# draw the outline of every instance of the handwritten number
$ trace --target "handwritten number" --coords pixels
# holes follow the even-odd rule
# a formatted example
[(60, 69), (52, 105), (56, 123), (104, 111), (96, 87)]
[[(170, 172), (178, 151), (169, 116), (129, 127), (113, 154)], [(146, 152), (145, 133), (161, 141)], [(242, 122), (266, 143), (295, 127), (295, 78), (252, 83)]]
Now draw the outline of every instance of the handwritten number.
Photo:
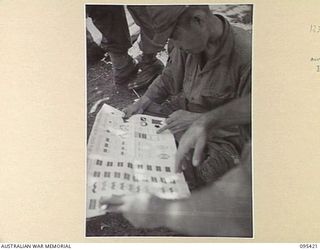
[(315, 33), (320, 33), (320, 25), (310, 25), (310, 32)]
[(310, 33), (311, 32), (315, 32), (315, 25), (311, 25)]
[(320, 31), (320, 25), (316, 25), (312, 24), (310, 26), (310, 32), (317, 33), (319, 33)]

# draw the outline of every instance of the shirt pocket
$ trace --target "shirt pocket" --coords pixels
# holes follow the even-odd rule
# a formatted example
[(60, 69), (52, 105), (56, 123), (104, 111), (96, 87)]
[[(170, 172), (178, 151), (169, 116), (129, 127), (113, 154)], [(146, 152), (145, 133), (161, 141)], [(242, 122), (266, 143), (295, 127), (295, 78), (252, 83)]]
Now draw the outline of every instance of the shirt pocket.
[(230, 84), (224, 84), (226, 85), (220, 87), (216, 87), (212, 86), (212, 85), (202, 89), (200, 93), (200, 98), (202, 99), (202, 103), (210, 109), (213, 109), (222, 105), (230, 101), (235, 98), (236, 94), (234, 85)]

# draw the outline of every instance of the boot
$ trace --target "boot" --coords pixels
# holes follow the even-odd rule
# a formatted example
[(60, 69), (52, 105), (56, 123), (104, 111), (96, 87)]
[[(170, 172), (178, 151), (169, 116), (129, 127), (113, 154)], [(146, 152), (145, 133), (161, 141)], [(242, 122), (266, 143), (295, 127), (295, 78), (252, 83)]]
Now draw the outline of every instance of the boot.
[(138, 66), (134, 59), (126, 53), (125, 54), (121, 54), (109, 52), (109, 55), (112, 63), (113, 79), (113, 83), (121, 85), (127, 83), (135, 76), (138, 70)]
[(162, 62), (158, 59), (156, 58), (156, 54), (143, 54), (141, 57), (141, 55), (136, 58), (138, 62), (139, 69), (140, 69), (137, 75), (136, 81), (134, 83), (130, 83), (128, 86), (129, 89), (138, 89), (142, 88), (147, 87), (151, 84), (156, 77), (162, 73), (164, 66)]

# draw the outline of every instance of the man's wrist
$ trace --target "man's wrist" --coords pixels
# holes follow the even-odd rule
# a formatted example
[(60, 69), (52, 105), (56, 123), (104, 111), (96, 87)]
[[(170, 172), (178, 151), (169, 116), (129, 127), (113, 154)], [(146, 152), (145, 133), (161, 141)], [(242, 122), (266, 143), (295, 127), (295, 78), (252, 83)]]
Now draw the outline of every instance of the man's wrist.
[(208, 131), (217, 124), (217, 118), (216, 120), (217, 115), (212, 111), (209, 112), (205, 113), (195, 122), (196, 127), (197, 126), (198, 126), (202, 127), (204, 130)]
[(172, 220), (175, 216), (171, 213), (175, 210), (172, 210), (172, 205), (177, 201), (172, 200), (164, 199), (154, 196), (152, 196), (150, 201), (148, 209), (150, 209), (149, 213), (153, 215), (154, 215), (153, 221), (153, 225), (157, 227), (168, 227), (172, 226)]
[(150, 104), (152, 102), (149, 97), (148, 97), (144, 95), (140, 98), (139, 103), (139, 105), (140, 109), (145, 110)]
[(174, 211), (177, 211), (177, 206), (179, 206), (179, 202), (171, 200), (166, 200), (164, 210), (163, 210), (165, 214), (164, 223), (166, 227), (171, 229), (175, 229), (176, 224), (175, 219), (176, 215), (175, 217)]

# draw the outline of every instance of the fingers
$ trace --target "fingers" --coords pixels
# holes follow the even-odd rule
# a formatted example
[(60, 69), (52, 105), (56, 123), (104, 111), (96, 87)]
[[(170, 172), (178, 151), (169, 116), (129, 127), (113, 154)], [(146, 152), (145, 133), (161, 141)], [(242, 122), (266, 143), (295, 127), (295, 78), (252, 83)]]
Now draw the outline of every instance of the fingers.
[(168, 129), (171, 129), (174, 124), (174, 119), (172, 117), (172, 113), (165, 121), (166, 125), (165, 125), (158, 130), (157, 133), (158, 134), (159, 134)]
[(132, 114), (133, 113), (129, 111), (129, 108), (125, 108), (121, 111), (124, 113), (124, 118), (129, 118)]
[(107, 212), (114, 212), (121, 213), (122, 211), (123, 206), (124, 202), (123, 196), (111, 195), (113, 196), (102, 196), (99, 201), (100, 206), (101, 210), (105, 210)]
[(194, 147), (196, 141), (196, 137), (193, 135), (192, 130), (188, 129), (183, 135), (180, 140), (176, 156), (175, 167), (176, 165), (177, 172), (181, 172), (181, 171), (186, 169), (186, 166), (184, 165), (185, 161), (190, 162), (191, 162), (192, 154), (192, 152), (191, 152)]
[(187, 156), (189, 151), (190, 151), (193, 145), (190, 142), (189, 144), (186, 140), (187, 136), (185, 133), (181, 139), (179, 145), (178, 150), (176, 154), (175, 162), (176, 170), (178, 173), (184, 170), (183, 161)]
[(174, 120), (169, 118), (167, 118), (165, 122), (167, 124), (165, 125), (157, 131), (157, 134), (159, 134), (168, 129), (172, 131), (170, 132), (174, 132), (172, 130), (177, 124), (178, 123)]
[(102, 196), (99, 201), (101, 205), (102, 204), (106, 204), (110, 205), (108, 204), (117, 205), (122, 205), (124, 203), (123, 199), (123, 195), (119, 196), (121, 195), (113, 195), (111, 196)]
[(169, 125), (166, 125), (164, 126), (158, 130), (157, 131), (156, 133), (159, 134), (168, 129), (169, 129)]
[(184, 154), (179, 153), (179, 154), (177, 153), (175, 161), (175, 168), (177, 173), (180, 173), (182, 170), (182, 162), (184, 155)]
[(185, 130), (188, 128), (188, 124), (185, 124), (178, 121), (174, 121), (170, 123), (169, 123), (166, 121), (167, 124), (161, 128), (157, 131), (157, 134), (159, 134), (168, 129), (174, 134)]
[(185, 129), (183, 128), (185, 127), (182, 127), (175, 123), (170, 123), (172, 124), (168, 124), (164, 126), (157, 131), (157, 134), (159, 134), (168, 129), (174, 134), (179, 132)]
[(197, 138), (193, 155), (193, 159), (192, 160), (193, 166), (197, 167), (201, 163), (203, 158), (203, 154), (206, 144), (206, 139), (201, 137), (199, 138)]
[(177, 172), (181, 172), (182, 169), (183, 171), (183, 160), (186, 159), (188, 160), (189, 152), (194, 148), (192, 159), (192, 165), (196, 167), (202, 162), (207, 141), (207, 136), (204, 130), (200, 129), (196, 127), (193, 126), (187, 130), (181, 138), (176, 156), (175, 167), (176, 165)]
[(175, 121), (176, 120), (175, 116), (171, 114), (166, 120), (166, 123), (169, 124)]
[(124, 118), (129, 118), (133, 115), (139, 113), (143, 113), (144, 110), (138, 105), (136, 104), (137, 103), (133, 104), (123, 109), (122, 111), (124, 114)]
[(105, 205), (105, 209), (102, 210), (106, 210), (104, 211), (111, 213), (123, 213), (123, 205)]
[(139, 108), (136, 112), (135, 114), (141, 114), (145, 111), (144, 110), (143, 108)]
[(174, 133), (176, 132), (172, 130), (176, 127), (177, 123), (177, 117), (176, 117), (179, 112), (179, 110), (174, 112), (165, 120), (166, 125), (161, 128), (157, 131), (157, 134), (159, 134), (168, 129), (171, 130), (172, 133)]

